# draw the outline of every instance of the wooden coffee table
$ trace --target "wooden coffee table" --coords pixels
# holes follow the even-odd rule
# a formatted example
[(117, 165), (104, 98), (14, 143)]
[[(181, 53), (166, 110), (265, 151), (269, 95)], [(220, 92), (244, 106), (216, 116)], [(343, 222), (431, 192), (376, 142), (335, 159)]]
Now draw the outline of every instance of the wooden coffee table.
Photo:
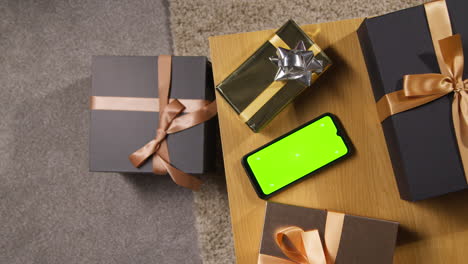
[[(417, 264), (468, 263), (466, 255), (468, 251), (468, 192), (461, 192), (419, 202), (409, 202), (400, 200), (382, 130), (378, 119), (374, 100), (365, 65), (356, 32), (363, 19), (352, 19), (343, 21), (302, 26), (306, 32), (318, 32), (314, 40), (322, 47), (335, 63), (314, 85), (300, 96), (259, 133), (254, 133), (238, 119), (237, 115), (219, 94), (217, 94), (220, 126), (237, 263), (246, 264), (256, 263), (264, 220), (265, 202), (257, 197), (240, 163), (241, 157), (252, 150), (325, 112), (334, 113), (340, 118), (356, 149), (356, 153), (350, 158), (323, 171), (271, 198), (272, 201), (308, 207), (327, 209), (365, 216), (397, 221), (402, 223), (394, 261), (398, 263)], [(233, 71), (263, 43), (270, 38), (275, 30), (210, 37), (210, 44), (215, 83), (219, 83)]]

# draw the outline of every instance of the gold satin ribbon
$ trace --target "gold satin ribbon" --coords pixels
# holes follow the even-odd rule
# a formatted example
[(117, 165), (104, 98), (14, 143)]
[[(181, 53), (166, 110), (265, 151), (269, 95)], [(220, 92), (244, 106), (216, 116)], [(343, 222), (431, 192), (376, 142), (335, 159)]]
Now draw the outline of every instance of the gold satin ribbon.
[(259, 254), (258, 264), (334, 264), (337, 256), (342, 232), (345, 214), (333, 212), (329, 212), (328, 211), (324, 238), (325, 242), (323, 245), (317, 229), (306, 231), (296, 226), (288, 226), (277, 231), (275, 235), (275, 241), (277, 245), (288, 259), (286, 259), (264, 254)]
[(258, 112), (262, 106), (266, 104), (271, 98), (285, 86), (287, 82), (285, 81), (274, 81), (253, 100), (239, 115), (240, 119), (245, 123), (246, 122), (251, 118), (252, 118), (254, 114)]
[(430, 102), (453, 92), (454, 96), (452, 104), (452, 117), (459, 150), (467, 182), (468, 180), (468, 80), (463, 80), (464, 64), (464, 58), (462, 42), (459, 35), (452, 35), (450, 20), (445, 0), (439, 0), (425, 4), (425, 9), (437, 59), (439, 64), (441, 74), (435, 73), (425, 74), (405, 75), (403, 79), (403, 89), (388, 94), (381, 98), (377, 103), (377, 109), (381, 122), (390, 116), (401, 112), (406, 111)]
[[(274, 81), (253, 100), (239, 115), (240, 119), (244, 122), (246, 122), (252, 118), (270, 99), (286, 85), (287, 81)], [(275, 34), (269, 41), (275, 48), (281, 47), (287, 49), (291, 49), (279, 36)], [(322, 52), (321, 48), (315, 43), (307, 50), (314, 52), (314, 56)], [(319, 75), (315, 71), (312, 75), (312, 84), (317, 79)]]
[[(169, 95), (171, 79), (171, 71), (172, 57), (168, 55), (162, 55), (158, 57), (158, 89), (159, 99), (147, 98), (107, 97), (103, 97), (95, 96), (91, 98), (91, 109), (98, 110), (144, 111), (159, 111), (159, 123), (155, 138), (129, 156), (131, 163), (136, 167), (140, 167), (148, 158), (152, 156), (152, 169), (155, 174), (169, 174), (175, 183), (181, 186), (194, 190), (198, 190), (201, 184), (199, 179), (176, 168), (170, 164), (169, 152), (166, 139), (168, 134), (172, 134), (192, 127), (207, 121), (215, 116), (217, 112), (215, 101), (211, 102), (204, 100), (187, 100), (169, 99)], [(182, 114), (185, 110), (187, 114)]]
[[(437, 60), (439, 65), (443, 65), (444, 61), (442, 58), (442, 52), (439, 44), (439, 40), (446, 38), (453, 35), (451, 23), (447, 5), (446, 4), (445, 0), (437, 0), (424, 4), (430, 33), (436, 55)], [(440, 67), (441, 74), (448, 75), (448, 72), (446, 72), (446, 67)]]
[[(94, 110), (101, 110), (124, 111), (130, 111), (153, 112), (160, 112), (159, 99), (157, 98), (129, 97), (98, 96), (91, 96), (90, 101), (90, 108)], [(196, 111), (211, 102), (207, 100), (193, 99), (176, 99), (183, 104), (185, 108), (184, 113), (188, 113)], [(169, 102), (176, 100), (171, 98)]]

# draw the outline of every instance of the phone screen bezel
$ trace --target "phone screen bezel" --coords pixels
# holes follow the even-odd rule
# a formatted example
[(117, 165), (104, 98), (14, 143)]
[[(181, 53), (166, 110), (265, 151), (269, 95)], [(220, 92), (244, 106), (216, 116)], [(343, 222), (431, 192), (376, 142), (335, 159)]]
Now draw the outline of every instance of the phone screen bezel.
[[(252, 151), (247, 154), (242, 158), (241, 162), (258, 196), (262, 199), (266, 199), (282, 191), (288, 187), (296, 183), (333, 164), (347, 157), (353, 153), (354, 149), (352, 144), (341, 123), (338, 118), (334, 115), (330, 113), (325, 113), (311, 120), (281, 136), (258, 148)], [(282, 139), (319, 120), (329, 115), (337, 129), (337, 134), (342, 138), (347, 150), (346, 154), (328, 163), (323, 166), (304, 175), (292, 182), (269, 194), (265, 194), (261, 188), (256, 178), (247, 161), (248, 157)]]

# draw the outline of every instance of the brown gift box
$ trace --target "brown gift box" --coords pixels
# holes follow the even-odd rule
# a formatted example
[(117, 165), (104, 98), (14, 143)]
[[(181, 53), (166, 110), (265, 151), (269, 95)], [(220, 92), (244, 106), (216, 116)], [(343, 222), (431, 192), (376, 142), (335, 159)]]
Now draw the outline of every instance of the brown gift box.
[[(345, 214), (335, 262), (335, 264), (392, 264), (398, 228), (399, 223), (388, 221), (350, 215)], [(319, 233), (322, 243), (324, 240), (325, 227), (327, 222), (327, 210), (313, 209), (270, 202), (267, 202), (265, 220), (261, 245), (260, 250), (260, 254), (272, 256), (283, 259), (290, 260), (280, 249), (275, 241), (275, 234), (281, 229), (290, 226), (296, 226), (301, 228), (305, 231), (317, 229)]]
[[(91, 110), (89, 166), (91, 171), (131, 173), (152, 173), (152, 159), (147, 160), (140, 168), (134, 168), (128, 156), (155, 138), (160, 112), (104, 110)], [(142, 98), (158, 98), (158, 56), (94, 56), (92, 70), (92, 87), (91, 96)], [(214, 155), (215, 119), (167, 136), (170, 161), (175, 167), (187, 173), (200, 174), (205, 172), (210, 166)], [(190, 99), (214, 100), (214, 90), (210, 63), (205, 57), (173, 56), (169, 98)]]
[[(410, 201), (416, 201), (462, 190), (468, 188), (468, 183), (454, 126), (452, 112), (454, 94), (450, 93), (438, 99), (403, 112), (388, 117), (383, 120), (382, 126), (401, 198)], [(358, 33), (374, 96), (376, 103), (383, 102), (385, 97), (391, 94), (404, 89), (404, 75), (441, 73), (440, 71), (428, 21), (429, 18), (425, 10), (425, 5), (419, 5), (414, 7), (376, 17), (366, 19), (359, 28)], [(468, 0), (447, 0), (446, 4), (453, 33), (461, 34), (463, 41), (465, 60), (465, 70), (468, 64)], [(464, 70), (463, 79), (468, 78), (468, 71)], [(437, 23), (444, 26), (442, 19)]]

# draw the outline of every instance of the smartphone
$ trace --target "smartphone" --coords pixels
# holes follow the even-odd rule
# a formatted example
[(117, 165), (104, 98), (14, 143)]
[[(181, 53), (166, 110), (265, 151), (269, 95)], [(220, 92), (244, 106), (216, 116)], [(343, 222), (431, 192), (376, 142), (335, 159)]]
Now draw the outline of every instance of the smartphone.
[(242, 163), (248, 175), (257, 194), (260, 198), (265, 199), (323, 168), (348, 156), (352, 153), (352, 145), (337, 117), (330, 113), (326, 113), (316, 118), (246, 155), (242, 159)]

